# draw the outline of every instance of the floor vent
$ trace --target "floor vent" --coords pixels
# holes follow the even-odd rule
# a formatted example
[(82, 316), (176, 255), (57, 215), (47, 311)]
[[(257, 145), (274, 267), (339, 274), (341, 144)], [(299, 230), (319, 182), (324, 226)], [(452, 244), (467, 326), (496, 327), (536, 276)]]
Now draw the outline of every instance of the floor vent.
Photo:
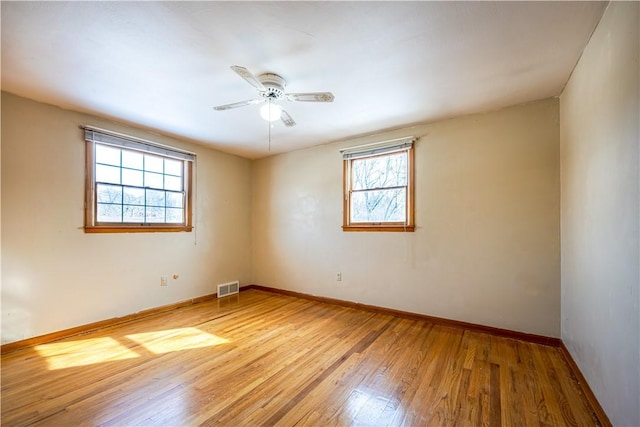
[(223, 284), (218, 285), (217, 292), (217, 297), (220, 298), (228, 295), (237, 294), (239, 291), (239, 281), (234, 281), (236, 282), (231, 282)]

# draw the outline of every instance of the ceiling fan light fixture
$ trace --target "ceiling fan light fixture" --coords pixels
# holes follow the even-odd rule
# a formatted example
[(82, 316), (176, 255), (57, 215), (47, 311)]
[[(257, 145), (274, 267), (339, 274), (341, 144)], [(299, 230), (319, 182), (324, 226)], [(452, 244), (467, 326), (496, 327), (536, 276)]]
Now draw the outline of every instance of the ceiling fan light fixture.
[(273, 104), (269, 102), (261, 107), (260, 112), (261, 117), (265, 120), (272, 122), (280, 119), (282, 112), (282, 107), (276, 104)]
[(330, 92), (290, 93), (285, 93), (286, 82), (282, 77), (274, 73), (264, 73), (255, 77), (250, 71), (243, 67), (234, 65), (230, 68), (257, 90), (260, 98), (212, 107), (217, 111), (222, 111), (255, 104), (266, 102), (260, 110), (260, 114), (263, 119), (271, 123), (278, 120), (282, 120), (283, 124), (287, 127), (291, 127), (297, 124), (288, 113), (275, 103), (284, 100), (291, 101), (314, 102), (333, 102), (335, 96)]

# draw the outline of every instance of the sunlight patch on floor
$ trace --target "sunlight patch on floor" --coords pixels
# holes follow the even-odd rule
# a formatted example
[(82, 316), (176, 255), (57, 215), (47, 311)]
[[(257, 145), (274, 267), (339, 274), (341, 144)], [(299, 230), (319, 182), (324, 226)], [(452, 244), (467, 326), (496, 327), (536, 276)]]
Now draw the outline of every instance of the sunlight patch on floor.
[(203, 331), (197, 328), (189, 327), (183, 328), (149, 332), (127, 335), (126, 338), (136, 342), (143, 346), (149, 351), (155, 354), (160, 354), (177, 351), (215, 346), (228, 343), (231, 341)]
[(46, 360), (49, 370), (54, 370), (73, 367), (84, 366), (93, 364), (139, 357), (140, 355), (126, 347), (114, 339), (109, 337), (101, 337), (82, 340), (51, 343), (39, 345), (35, 346), (35, 350)]
[(379, 390), (376, 392), (368, 390), (364, 388), (355, 388), (350, 394), (347, 400), (345, 413), (354, 424), (359, 425), (369, 425), (373, 424), (388, 425), (394, 418), (402, 420), (404, 412), (399, 399), (386, 395)]

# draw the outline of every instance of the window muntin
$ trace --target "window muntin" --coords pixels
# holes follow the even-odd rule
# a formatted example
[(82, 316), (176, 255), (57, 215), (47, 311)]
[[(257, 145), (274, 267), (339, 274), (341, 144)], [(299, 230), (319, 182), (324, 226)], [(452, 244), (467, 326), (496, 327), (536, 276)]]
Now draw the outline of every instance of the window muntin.
[(351, 160), (351, 178), (352, 186), (351, 190), (350, 223), (405, 222), (407, 217), (406, 206), (406, 195), (408, 180), (407, 171), (407, 151), (398, 153), (361, 158)]
[(190, 193), (191, 173), (191, 161), (180, 158), (174, 158), (163, 154), (170, 151), (163, 149), (150, 153), (132, 148), (98, 142), (87, 137), (87, 198), (85, 230), (90, 232), (135, 231), (191, 231)]
[(343, 153), (345, 166), (344, 171), (345, 190), (344, 201), (344, 217), (343, 230), (348, 231), (413, 231), (413, 145), (406, 142), (385, 147), (352, 152), (347, 154)]

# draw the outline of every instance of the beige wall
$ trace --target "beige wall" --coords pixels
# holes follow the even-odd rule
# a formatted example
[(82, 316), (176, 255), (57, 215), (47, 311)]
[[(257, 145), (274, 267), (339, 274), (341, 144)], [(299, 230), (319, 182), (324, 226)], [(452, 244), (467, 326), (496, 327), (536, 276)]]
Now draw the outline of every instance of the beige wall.
[[(551, 99), (486, 114), (476, 115), (270, 157), (253, 162), (253, 281), (257, 284), (542, 335), (558, 337), (560, 332), (559, 163), (558, 99)], [(422, 137), (416, 146), (416, 233), (362, 233), (342, 231), (342, 163), (339, 148), (409, 135)], [(338, 283), (334, 277), (341, 271), (343, 280)]]
[[(238, 279), (245, 285), (250, 281), (250, 253), (251, 241), (250, 222), (251, 162), (245, 159), (144, 132), (94, 117), (61, 109), (4, 93), (2, 97), (2, 201), (2, 343), (9, 342), (96, 321), (107, 319), (216, 292), (216, 284)], [(197, 152), (195, 208), (195, 231), (190, 233), (84, 234), (83, 229), (84, 173), (85, 144), (79, 127), (83, 124), (97, 126)], [(178, 280), (170, 279), (168, 287), (159, 287), (160, 276), (179, 274)]]
[(562, 294), (562, 338), (614, 425), (627, 426), (640, 426), (640, 400), (639, 233), (639, 148), (640, 94), (639, 39), (640, 5), (636, 2), (611, 2), (560, 98), (561, 124), (561, 181), (562, 263), (561, 272)]

